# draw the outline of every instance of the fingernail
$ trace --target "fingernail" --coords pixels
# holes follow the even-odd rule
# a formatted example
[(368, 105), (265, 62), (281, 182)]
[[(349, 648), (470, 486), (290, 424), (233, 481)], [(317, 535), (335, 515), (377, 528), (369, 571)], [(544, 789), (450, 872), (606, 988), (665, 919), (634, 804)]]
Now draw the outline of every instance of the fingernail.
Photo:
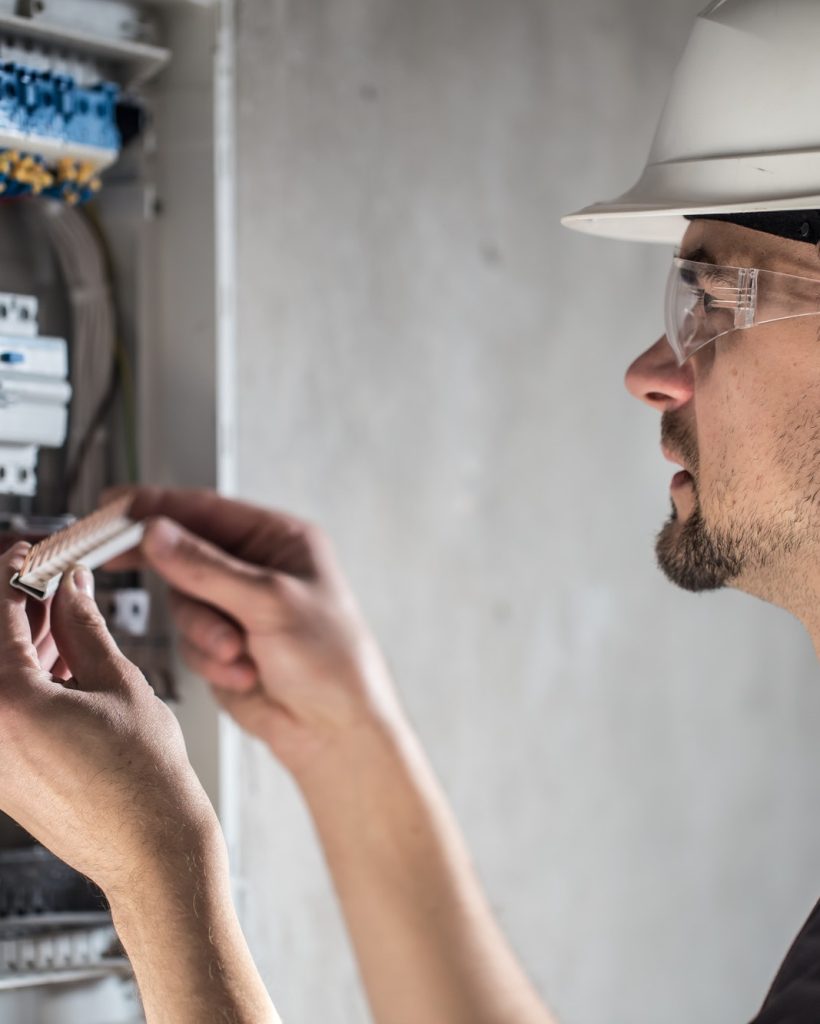
[(9, 568), (18, 573), (22, 568), (27, 554), (31, 547), (30, 543), (23, 541), (17, 541), (9, 550), (4, 553), (4, 557), (8, 558)]
[(75, 568), (72, 573), (72, 577), (74, 584), (79, 591), (93, 597), (94, 593), (94, 577), (90, 570), (85, 566), (80, 565)]
[(170, 554), (177, 544), (181, 536), (179, 528), (171, 520), (161, 519), (151, 525), (147, 538), (149, 546), (154, 553), (158, 555)]
[(29, 542), (20, 540), (14, 543), (4, 554), (12, 560), (20, 560), (24, 558), (31, 546)]

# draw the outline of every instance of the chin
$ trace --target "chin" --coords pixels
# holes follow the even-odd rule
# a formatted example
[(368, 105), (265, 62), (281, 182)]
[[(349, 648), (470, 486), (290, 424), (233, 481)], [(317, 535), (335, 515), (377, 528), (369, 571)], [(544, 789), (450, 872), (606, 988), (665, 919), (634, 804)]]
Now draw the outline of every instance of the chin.
[(685, 590), (695, 593), (723, 589), (740, 576), (742, 563), (730, 538), (724, 538), (709, 529), (704, 521), (700, 506), (696, 503), (692, 512), (682, 519), (677, 509), (658, 534), (655, 549), (658, 566), (670, 582)]

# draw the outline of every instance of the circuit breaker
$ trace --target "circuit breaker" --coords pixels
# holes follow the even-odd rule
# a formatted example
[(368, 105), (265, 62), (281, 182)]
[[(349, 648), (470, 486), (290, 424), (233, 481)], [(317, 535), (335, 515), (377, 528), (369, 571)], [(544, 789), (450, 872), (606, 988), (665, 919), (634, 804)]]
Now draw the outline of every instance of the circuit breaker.
[(35, 496), (37, 488), (36, 467), (40, 447), (61, 448), (66, 442), (71, 387), (68, 381), (68, 351), (66, 339), (40, 336), (38, 329), (38, 302), (37, 297), (0, 293), (0, 494)]
[[(226, 411), (230, 406), (220, 374), (230, 357), (232, 327), (231, 10), (230, 0), (0, 0), (0, 546), (45, 535), (95, 508), (105, 487), (125, 482), (219, 486), (228, 474)], [(11, 820), (0, 815), (0, 1021), (30, 1024), (135, 1024), (144, 1018), (131, 972), (100, 891), (37, 844)], [(175, 656), (161, 589), (152, 579), (134, 573), (101, 575), (96, 597), (119, 644), (178, 713), (192, 762), (224, 821), (225, 780), (230, 774), (224, 728), (200, 687), (191, 685)]]

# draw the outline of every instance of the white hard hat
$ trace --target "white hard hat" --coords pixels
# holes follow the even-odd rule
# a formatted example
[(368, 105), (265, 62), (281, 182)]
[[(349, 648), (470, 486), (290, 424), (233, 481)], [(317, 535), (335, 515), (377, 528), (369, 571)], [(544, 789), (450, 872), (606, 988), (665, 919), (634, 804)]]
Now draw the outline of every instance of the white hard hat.
[(562, 219), (565, 226), (600, 236), (675, 244), (680, 241), (687, 216), (820, 209), (820, 0), (714, 0), (698, 18), (673, 82), (643, 175), (635, 187), (612, 202), (597, 203)]

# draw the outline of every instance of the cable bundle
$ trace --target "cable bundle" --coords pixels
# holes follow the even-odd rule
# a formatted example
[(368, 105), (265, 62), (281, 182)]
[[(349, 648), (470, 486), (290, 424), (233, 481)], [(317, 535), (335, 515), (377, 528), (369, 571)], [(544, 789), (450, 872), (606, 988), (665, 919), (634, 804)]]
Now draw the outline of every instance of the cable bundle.
[(117, 346), (115, 312), (105, 252), (92, 226), (80, 211), (57, 202), (44, 202), (41, 207), (45, 225), (67, 287), (72, 316), (70, 347), (71, 379), (73, 390), (66, 455), (65, 501), (63, 510), (82, 516), (98, 506), (100, 493), (106, 484), (108, 435), (106, 422), (116, 393), (115, 359)]

